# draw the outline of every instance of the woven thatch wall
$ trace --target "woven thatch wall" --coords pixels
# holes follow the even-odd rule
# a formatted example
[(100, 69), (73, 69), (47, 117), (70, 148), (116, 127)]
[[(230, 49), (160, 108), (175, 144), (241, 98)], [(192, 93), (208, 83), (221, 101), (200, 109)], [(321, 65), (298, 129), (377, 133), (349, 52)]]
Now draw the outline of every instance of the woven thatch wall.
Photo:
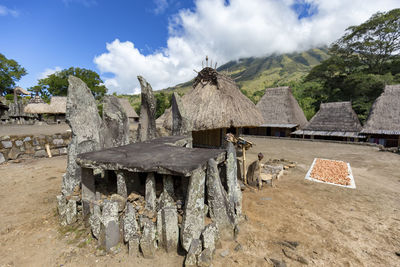
[[(242, 94), (234, 81), (230, 78), (222, 74), (211, 68), (207, 67), (202, 70), (195, 79), (194, 85), (192, 90), (182, 97), (182, 101), (193, 127), (193, 131), (198, 131), (212, 129), (236, 127), (255, 127), (263, 124), (263, 119), (261, 114), (254, 104), (246, 96)], [(171, 129), (172, 121), (172, 115), (170, 110), (167, 110), (164, 116), (160, 117), (164, 120), (163, 126), (168, 129)]]
[(396, 85), (387, 85), (384, 91), (375, 101), (372, 107), (368, 118), (366, 123), (363, 128), (362, 133), (371, 134), (389, 134), (400, 135), (400, 84)]
[(351, 102), (333, 102), (331, 103), (324, 103), (320, 105), (320, 109), (303, 129), (303, 130), (318, 131), (326, 131), (349, 132), (357, 132), (361, 131), (362, 127), (356, 114), (352, 108)]
[(118, 98), (120, 104), (126, 113), (129, 119), (130, 118), (139, 118), (139, 117), (129, 102), (129, 100), (124, 98)]
[(267, 88), (264, 95), (256, 105), (261, 112), (264, 119), (264, 124), (296, 124), (302, 127), (308, 122), (305, 116), (303, 111), (299, 105), (296, 99), (293, 97), (291, 89), (288, 87), (278, 87), (276, 88)]

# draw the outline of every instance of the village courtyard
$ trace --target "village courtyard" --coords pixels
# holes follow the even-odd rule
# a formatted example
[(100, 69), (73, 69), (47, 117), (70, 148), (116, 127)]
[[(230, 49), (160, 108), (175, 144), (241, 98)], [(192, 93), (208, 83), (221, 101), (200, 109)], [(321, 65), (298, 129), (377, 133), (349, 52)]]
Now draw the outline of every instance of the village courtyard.
[[(240, 226), (240, 233), (236, 241), (224, 241), (217, 250), (213, 262), (213, 266), (273, 266), (269, 258), (284, 262), (289, 266), (302, 266), (306, 263), (310, 266), (399, 266), (400, 230), (400, 185), (399, 154), (379, 151), (377, 147), (345, 144), (279, 139), (246, 137), (256, 145), (247, 152), (249, 162), (256, 159), (259, 152), (264, 153), (264, 160), (282, 158), (297, 162), (297, 167), (286, 170), (284, 176), (276, 182), (275, 187), (265, 186), (260, 190), (247, 188), (243, 193), (243, 211), (247, 218)], [(173, 253), (157, 252), (158, 256), (152, 260), (129, 256), (124, 245), (118, 254), (108, 254), (95, 248), (96, 244), (89, 231), (78, 225), (60, 227), (56, 199), (61, 186), (61, 177), (66, 167), (66, 155), (50, 158), (18, 160), (0, 165), (0, 213), (3, 217), (0, 221), (0, 266), (112, 266), (116, 264), (120, 266), (183, 266), (184, 256)], [(304, 178), (315, 157), (342, 160), (350, 163), (357, 189), (351, 189), (308, 181)], [(303, 258), (295, 260), (284, 255), (284, 251), (288, 251), (287, 245), (294, 244), (296, 254)]]

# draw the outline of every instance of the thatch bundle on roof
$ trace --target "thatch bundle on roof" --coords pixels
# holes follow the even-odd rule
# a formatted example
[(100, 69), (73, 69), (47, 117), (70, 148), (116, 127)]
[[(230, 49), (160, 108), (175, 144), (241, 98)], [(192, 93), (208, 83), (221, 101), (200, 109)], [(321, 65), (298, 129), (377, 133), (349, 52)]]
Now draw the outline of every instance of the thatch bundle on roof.
[[(182, 100), (185, 109), (193, 126), (193, 131), (198, 131), (233, 127), (237, 128), (242, 127), (256, 127), (263, 123), (263, 119), (261, 114), (254, 104), (244, 95), (240, 91), (236, 84), (231, 78), (224, 75), (209, 67), (207, 67), (198, 73), (193, 86), (192, 90), (183, 96)], [(165, 120), (163, 126), (169, 130), (172, 126), (172, 116), (170, 108), (161, 118)]]
[(387, 85), (385, 88), (383, 93), (377, 98), (372, 106), (368, 119), (361, 132), (367, 134), (379, 134), (396, 135), (400, 135), (400, 84), (396, 85)]
[(347, 137), (360, 138), (359, 133), (361, 131), (362, 127), (357, 115), (352, 108), (351, 102), (333, 102), (329, 103), (323, 103), (320, 105), (320, 109), (309, 122), (309, 123), (300, 130), (294, 132), (293, 134), (297, 135), (301, 135), (333, 137), (341, 137), (345, 138)]
[(39, 96), (34, 96), (36, 97), (32, 98), (28, 105), (25, 107), (24, 112), (34, 114), (65, 114), (66, 112), (66, 97), (62, 97), (54, 96), (51, 99), (50, 104), (45, 103)]
[(129, 102), (129, 100), (125, 98), (118, 98), (120, 104), (126, 113), (128, 118), (132, 121), (132, 120), (136, 121), (140, 118), (139, 117)]

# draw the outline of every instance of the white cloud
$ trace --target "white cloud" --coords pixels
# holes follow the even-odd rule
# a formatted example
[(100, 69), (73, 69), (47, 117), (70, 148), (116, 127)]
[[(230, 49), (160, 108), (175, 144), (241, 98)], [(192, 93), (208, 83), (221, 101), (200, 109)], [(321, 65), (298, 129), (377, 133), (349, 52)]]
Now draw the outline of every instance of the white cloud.
[(151, 83), (154, 89), (160, 89), (187, 81), (195, 76), (193, 69), (199, 70), (206, 54), (215, 61), (222, 63), (244, 57), (256, 56), (263, 56), (273, 53), (283, 53), (297, 51), (328, 44), (340, 37), (348, 26), (359, 24), (365, 21), (373, 14), (379, 11), (386, 11), (400, 6), (399, 0), (349, 0), (304, 0), (317, 10), (316, 15), (298, 20), (298, 15), (291, 7), (295, 1), (291, 0), (232, 0), (228, 2), (224, 0), (196, 0), (194, 11), (182, 10), (170, 20), (168, 46), (152, 54), (146, 55), (142, 54), (131, 41), (122, 42), (117, 39), (106, 45), (107, 52), (95, 57), (94, 61), (102, 73), (111, 73), (115, 76), (111, 78), (103, 78), (111, 92), (130, 93), (139, 88), (136, 76), (141, 74)]
[(155, 14), (160, 14), (162, 13), (167, 9), (168, 5), (169, 5), (167, 0), (153, 0), (153, 1), (156, 6), (154, 10), (153, 10)]
[(58, 66), (54, 67), (56, 68), (47, 68), (39, 75), (38, 79), (42, 79), (46, 78), (50, 75), (56, 72), (58, 72), (62, 70), (62, 68)]
[(19, 16), (19, 12), (17, 10), (8, 8), (6, 6), (0, 5), (0, 16), (5, 16), (10, 15), (14, 17), (18, 17)]

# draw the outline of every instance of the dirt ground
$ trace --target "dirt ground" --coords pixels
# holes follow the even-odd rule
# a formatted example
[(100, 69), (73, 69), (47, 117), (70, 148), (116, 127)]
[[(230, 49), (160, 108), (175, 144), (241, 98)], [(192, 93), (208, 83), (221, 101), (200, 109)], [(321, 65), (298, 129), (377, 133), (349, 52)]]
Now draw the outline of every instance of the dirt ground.
[[(270, 158), (283, 158), (298, 162), (298, 166), (287, 171), (283, 178), (278, 181), (275, 188), (265, 187), (261, 190), (245, 190), (243, 196), (243, 210), (248, 219), (240, 227), (240, 233), (237, 241), (224, 241), (214, 257), (213, 266), (271, 266), (264, 258), (271, 258), (286, 262), (287, 266), (302, 266), (300, 262), (284, 256), (282, 249), (291, 250), (280, 243), (284, 241), (295, 241), (300, 244), (293, 252), (305, 258), (310, 266), (400, 266), (400, 257), (394, 253), (400, 251), (400, 155), (387, 152), (379, 152), (377, 148), (351, 145), (273, 139), (251, 138), (256, 145), (248, 153), (250, 159), (255, 161), (258, 151), (265, 155), (264, 161)], [(25, 160), (19, 163), (8, 163), (0, 166), (0, 266), (182, 266), (183, 256), (168, 254), (159, 251), (156, 260), (148, 260), (128, 256), (124, 246), (121, 252), (115, 255), (103, 255), (102, 251), (96, 250), (88, 232), (78, 228), (61, 228), (58, 223), (55, 196), (59, 193), (62, 175), (66, 166), (66, 157), (57, 157), (49, 159)], [(351, 165), (357, 189), (349, 189), (308, 181), (303, 178), (315, 157), (347, 161)], [(222, 257), (221, 252), (227, 250), (229, 255)]]
[(0, 125), (0, 136), (9, 135), (40, 135), (38, 134), (48, 135), (60, 133), (63, 133), (69, 130), (69, 126), (67, 124), (63, 123), (62, 124), (38, 125)]

